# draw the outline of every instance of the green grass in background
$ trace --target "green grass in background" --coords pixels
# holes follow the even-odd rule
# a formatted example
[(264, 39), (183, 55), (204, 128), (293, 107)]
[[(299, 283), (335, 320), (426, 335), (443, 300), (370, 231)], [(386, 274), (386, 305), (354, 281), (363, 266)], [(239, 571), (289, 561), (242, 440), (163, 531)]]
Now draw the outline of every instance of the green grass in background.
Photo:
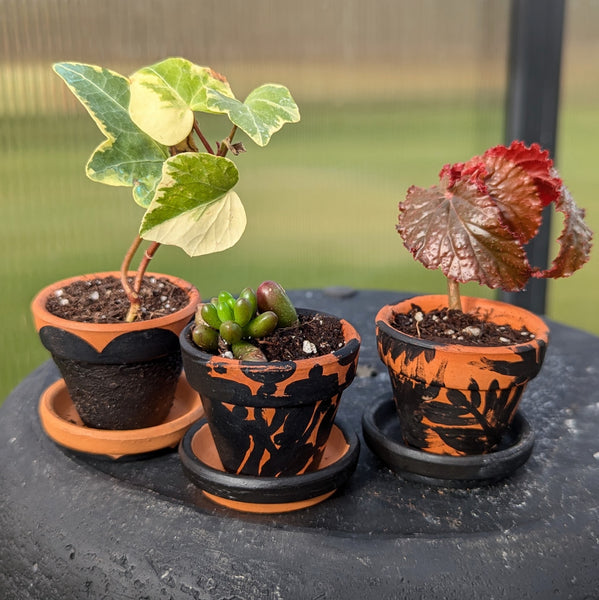
[[(489, 103), (445, 99), (443, 104), (412, 101), (363, 105), (349, 103), (302, 106), (302, 122), (287, 127), (263, 150), (244, 139), (248, 152), (239, 158), (240, 182), (236, 188), (246, 208), (249, 220), (245, 235), (236, 247), (219, 254), (191, 259), (178, 249), (161, 247), (152, 265), (153, 270), (174, 273), (194, 283), (206, 297), (224, 288), (234, 291), (274, 278), (290, 289), (334, 285), (444, 293), (444, 281), (439, 273), (427, 271), (412, 259), (394, 230), (398, 204), (410, 184), (428, 186), (436, 183), (438, 171), (444, 163), (463, 161), (502, 140), (502, 106)], [(132, 200), (129, 189), (103, 186), (85, 179), (84, 164), (101, 137), (88, 116), (22, 118), (0, 121), (0, 131), (11, 133), (0, 164), (3, 193), (0, 226), (1, 253), (0, 268), (3, 284), (0, 326), (3, 332), (4, 348), (0, 372), (0, 402), (20, 379), (49, 357), (34, 333), (28, 304), (38, 289), (56, 279), (87, 272), (118, 269), (124, 252), (137, 229), (142, 211)], [(559, 154), (559, 170), (580, 205), (586, 207), (592, 229), (599, 228), (599, 201), (593, 193), (593, 142), (599, 136), (596, 111), (582, 107), (563, 110)], [(599, 291), (595, 284), (599, 267), (593, 262), (573, 277), (550, 285), (549, 316), (599, 334), (599, 317), (595, 314)], [(223, 138), (226, 132), (214, 129), (216, 122), (208, 121), (209, 139)], [(463, 293), (490, 296), (492, 292), (469, 284)]]

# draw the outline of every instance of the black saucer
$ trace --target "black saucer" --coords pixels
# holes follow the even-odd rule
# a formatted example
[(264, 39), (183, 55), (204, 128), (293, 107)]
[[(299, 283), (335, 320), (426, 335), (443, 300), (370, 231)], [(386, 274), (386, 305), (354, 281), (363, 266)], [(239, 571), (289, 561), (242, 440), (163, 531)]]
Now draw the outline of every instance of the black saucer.
[(182, 438), (179, 448), (179, 454), (185, 474), (208, 498), (217, 503), (241, 511), (261, 513), (275, 513), (296, 510), (319, 503), (333, 494), (353, 473), (357, 464), (360, 448), (359, 440), (355, 432), (338, 421), (334, 425), (318, 471), (305, 474), (281, 477), (263, 477), (232, 474), (225, 471), (220, 461), (206, 419), (195, 422)]
[(496, 450), (487, 454), (455, 457), (430, 453), (408, 446), (403, 442), (400, 423), (393, 399), (387, 393), (365, 410), (362, 419), (363, 434), (368, 447), (393, 470), (407, 480), (447, 487), (464, 488), (490, 484), (507, 477), (527, 461), (534, 447), (534, 433), (525, 417), (518, 411), (508, 431), (504, 436)]

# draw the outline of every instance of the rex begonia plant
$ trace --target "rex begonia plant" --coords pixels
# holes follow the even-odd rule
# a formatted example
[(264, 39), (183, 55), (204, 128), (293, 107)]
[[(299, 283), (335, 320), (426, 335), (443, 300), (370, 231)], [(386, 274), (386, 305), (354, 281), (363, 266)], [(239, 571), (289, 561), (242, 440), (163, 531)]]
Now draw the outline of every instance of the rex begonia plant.
[[(464, 163), (444, 166), (439, 173), (440, 184), (427, 189), (411, 186), (404, 201), (399, 204), (399, 221), (396, 228), (411, 254), (429, 269), (441, 269), (448, 282), (448, 308), (461, 310), (459, 283), (474, 281), (491, 288), (512, 291), (522, 290), (530, 278), (557, 278), (571, 275), (588, 261), (591, 247), (592, 233), (584, 221), (584, 210), (578, 207), (553, 166), (549, 153), (535, 143), (528, 147), (520, 141), (513, 141), (509, 147), (498, 145)], [(564, 215), (562, 231), (558, 239), (559, 251), (548, 270), (536, 267), (528, 261), (526, 246), (539, 232), (545, 207), (550, 205)]]
[[(121, 265), (121, 280), (130, 303), (127, 321), (136, 320), (140, 308), (139, 291), (145, 271), (157, 248), (162, 244), (179, 246), (191, 257), (226, 250), (239, 240), (246, 226), (246, 215), (242, 204), (234, 189), (239, 177), (237, 166), (226, 156), (228, 152), (235, 156), (246, 150), (241, 143), (232, 143), (238, 128), (259, 146), (265, 146), (284, 124), (300, 121), (299, 110), (288, 89), (280, 84), (264, 84), (253, 90), (243, 102), (236, 98), (226, 78), (207, 67), (197, 65), (183, 58), (169, 58), (150, 66), (142, 68), (128, 78), (106, 68), (74, 62), (58, 62), (53, 68), (83, 105), (106, 138), (94, 151), (86, 165), (86, 175), (94, 181), (114, 186), (129, 186), (133, 188), (133, 199), (145, 210), (139, 230)], [(229, 119), (228, 135), (212, 146), (205, 136), (198, 116), (202, 113), (225, 115)], [(151, 242), (141, 260), (132, 283), (127, 279), (130, 265), (143, 240)]]

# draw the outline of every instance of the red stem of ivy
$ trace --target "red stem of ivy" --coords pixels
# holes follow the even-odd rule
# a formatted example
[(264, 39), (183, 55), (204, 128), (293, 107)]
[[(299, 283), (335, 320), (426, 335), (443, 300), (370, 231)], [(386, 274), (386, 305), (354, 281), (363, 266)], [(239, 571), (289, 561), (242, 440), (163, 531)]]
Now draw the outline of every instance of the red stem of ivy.
[(207, 139), (205, 137), (201, 131), (198, 124), (196, 120), (194, 118), (193, 129), (199, 138), (208, 153), (213, 154), (215, 154)]
[(141, 244), (142, 240), (141, 236), (136, 236), (128, 250), (121, 265), (120, 277), (123, 288), (130, 304), (129, 310), (125, 320), (127, 322), (132, 322), (136, 317), (141, 306), (138, 291), (135, 290), (133, 286), (129, 284), (128, 277), (129, 268), (133, 258), (138, 249)]
[[(142, 238), (138, 235), (134, 239), (125, 256), (121, 266), (120, 276), (122, 285), (129, 301), (130, 305), (125, 321), (132, 322), (137, 319), (141, 308), (141, 304), (139, 293), (143, 279), (150, 262), (161, 244), (158, 242), (153, 242), (144, 253), (136, 273), (133, 285), (129, 284), (128, 277), (131, 263), (142, 242)], [(224, 157), (226, 154), (238, 127), (234, 125), (229, 135), (223, 143), (221, 143), (218, 152), (218, 156)], [(196, 120), (194, 118), (193, 130), (199, 138), (207, 152), (214, 155), (215, 154), (209, 143), (201, 131)], [(176, 147), (170, 147), (169, 151), (172, 157), (178, 153)]]

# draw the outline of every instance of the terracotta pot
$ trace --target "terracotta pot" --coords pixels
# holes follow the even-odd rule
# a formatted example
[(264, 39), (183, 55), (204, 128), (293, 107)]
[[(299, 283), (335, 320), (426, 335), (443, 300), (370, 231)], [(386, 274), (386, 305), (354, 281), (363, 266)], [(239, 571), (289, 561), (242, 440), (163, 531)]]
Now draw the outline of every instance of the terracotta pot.
[(459, 456), (486, 453), (495, 448), (513, 419), (526, 384), (540, 372), (549, 336), (548, 327), (541, 318), (522, 308), (491, 300), (462, 297), (464, 312), (478, 312), (497, 324), (508, 324), (518, 330), (524, 326), (534, 335), (534, 339), (525, 343), (496, 347), (476, 347), (431, 341), (404, 334), (391, 326), (393, 314), (408, 312), (415, 303), (425, 312), (447, 306), (447, 296), (439, 295), (410, 298), (397, 304), (384, 306), (376, 316), (377, 346), (380, 358), (387, 367), (390, 375), (394, 399), (401, 424), (403, 438), (406, 444), (431, 453)]
[(190, 284), (178, 278), (154, 273), (148, 275), (167, 279), (188, 292), (190, 302), (186, 307), (170, 315), (151, 320), (129, 323), (99, 324), (70, 321), (55, 316), (46, 309), (46, 299), (57, 290), (76, 280), (88, 280), (110, 276), (119, 277), (118, 272), (105, 272), (74, 277), (57, 282), (40, 291), (31, 304), (35, 325), (43, 345), (49, 350), (63, 378), (72, 401), (85, 426), (103, 429), (136, 429), (155, 426), (164, 421), (170, 411), (182, 367), (178, 335), (192, 317), (200, 299), (198, 291)]
[(274, 477), (245, 475), (229, 473), (224, 470), (208, 425), (204, 418), (193, 424), (186, 432), (179, 446), (179, 455), (185, 475), (213, 502), (239, 511), (257, 513), (277, 513), (293, 511), (318, 504), (333, 495), (352, 475), (357, 465), (360, 448), (360, 442), (355, 432), (338, 418), (332, 428), (318, 470), (298, 475)]
[[(180, 337), (185, 372), (190, 385), (199, 392), (211, 433), (223, 466), (228, 473), (274, 477), (302, 474), (317, 470), (332, 428), (343, 389), (349, 386), (355, 375), (360, 345), (360, 337), (352, 325), (341, 319), (345, 344), (342, 348), (324, 356), (292, 361), (270, 362), (250, 362), (224, 358), (201, 351), (190, 339), (191, 326), (186, 327)], [(315, 314), (318, 312), (299, 309), (299, 314)]]
[(66, 389), (65, 381), (60, 379), (45, 389), (41, 396), (38, 408), (41, 424), (48, 437), (63, 447), (76, 452), (117, 460), (136, 460), (156, 451), (176, 446), (191, 425), (203, 417), (203, 410), (199, 396), (187, 383), (183, 374), (177, 386), (174, 402), (168, 415), (159, 425), (129, 430), (120, 429), (111, 430), (88, 427), (83, 424)]

